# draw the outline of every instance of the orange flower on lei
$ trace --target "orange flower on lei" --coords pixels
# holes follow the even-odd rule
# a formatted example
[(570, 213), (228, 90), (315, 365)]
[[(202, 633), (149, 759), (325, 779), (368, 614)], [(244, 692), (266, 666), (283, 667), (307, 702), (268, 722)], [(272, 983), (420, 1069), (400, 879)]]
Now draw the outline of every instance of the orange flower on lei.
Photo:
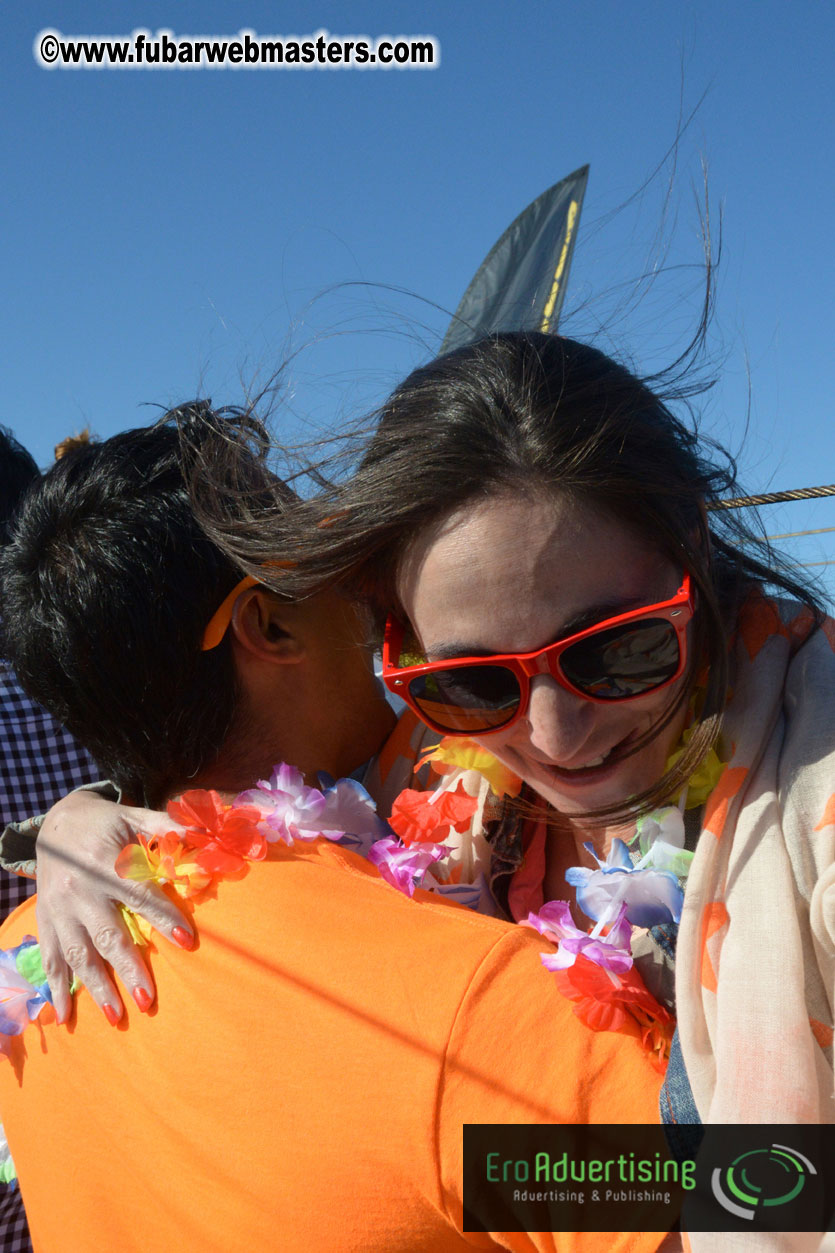
[(634, 968), (621, 973), (608, 970), (579, 954), (572, 965), (554, 972), (560, 992), (575, 1003), (574, 1013), (594, 1031), (615, 1031), (639, 1037), (646, 1048), (655, 1054), (655, 1062), (659, 1070), (664, 1070), (675, 1025), (675, 1019), (651, 994)]
[(266, 856), (267, 840), (258, 828), (261, 812), (253, 806), (232, 807), (224, 803), (215, 790), (192, 790), (182, 794), (179, 800), (169, 802), (166, 810), (172, 819), (187, 828), (186, 842), (198, 850), (193, 859), (201, 869), (212, 875), (228, 875), (244, 869), (249, 861), (261, 860)]
[(119, 852), (115, 865), (119, 877), (141, 882), (154, 882), (158, 884), (170, 884), (181, 897), (186, 899), (196, 896), (211, 883), (213, 876), (197, 862), (194, 849), (185, 844), (181, 835), (173, 831), (161, 836), (149, 838), (139, 833), (137, 844), (129, 844)]
[(458, 789), (448, 792), (425, 793), (406, 788), (395, 800), (389, 824), (406, 846), (416, 843), (439, 843), (439, 834), (448, 832), (450, 827), (462, 833), (466, 831), (478, 804), (477, 798), (470, 797)]

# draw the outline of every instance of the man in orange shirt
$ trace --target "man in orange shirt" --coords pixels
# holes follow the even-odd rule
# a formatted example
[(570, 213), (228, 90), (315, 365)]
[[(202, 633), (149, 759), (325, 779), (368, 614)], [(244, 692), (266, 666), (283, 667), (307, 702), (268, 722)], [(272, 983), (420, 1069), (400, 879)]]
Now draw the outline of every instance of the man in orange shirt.
[[(323, 841), (302, 852), (279, 848), (194, 910), (198, 947), (191, 954), (162, 943), (152, 957), (158, 1007), (147, 1015), (129, 1005), (121, 1029), (113, 1031), (84, 991), (69, 1029), (39, 1020), (11, 1042), (11, 1065), (0, 1059), (0, 1107), (21, 1183), (36, 1253), (101, 1253), (103, 1249), (177, 1251), (425, 1250), (430, 1253), (469, 1248), (654, 1251), (662, 1238), (651, 1233), (466, 1235), (462, 1229), (462, 1128), (464, 1123), (655, 1122), (660, 1077), (637, 1039), (585, 1029), (539, 960), (544, 944), (533, 932), (478, 915), (419, 892), (413, 900), (395, 891), (363, 860)], [(0, 931), (0, 945), (10, 947), (35, 929), (33, 905), (26, 903)]]
[[(20, 1178), (36, 1251), (86, 1253), (109, 1248), (144, 1250), (451, 1250), (468, 1247), (652, 1250), (662, 1239), (653, 1233), (582, 1234), (463, 1233), (462, 1127), (465, 1122), (655, 1122), (659, 1077), (637, 1039), (586, 1030), (540, 963), (541, 937), (419, 894), (402, 897), (353, 854), (321, 840), (301, 852), (278, 845), (240, 881), (225, 882), (193, 911), (194, 953), (163, 944), (151, 953), (158, 1006), (129, 1006), (116, 1032), (83, 991), (67, 1029), (43, 1018), (11, 1041), (10, 1064), (0, 1064), (0, 1106)], [(237, 588), (227, 573), (207, 613), (190, 615), (194, 652), (182, 681), (166, 664), (172, 613), (198, 591), (165, 585), (159, 545), (152, 488), (173, 473), (169, 455), (146, 463), (144, 503), (130, 517), (129, 539), (96, 582), (94, 535), (83, 532), (77, 507), (86, 476), (113, 476), (126, 448), (117, 446), (53, 471), (23, 521), (13, 562), (20, 605), (24, 578), (41, 603), (40, 620), (63, 632), (62, 677), (48, 667), (49, 699), (77, 731), (94, 719), (105, 762), (134, 796), (158, 802), (196, 784), (236, 792), (286, 755), (304, 769), (346, 773), (345, 758), (370, 755), (385, 733), (386, 707), (371, 728), (341, 717), (326, 694), (336, 682), (365, 691), (347, 655), (357, 628), (352, 613), (336, 596), (325, 605), (287, 605), (257, 587)], [(188, 773), (188, 719), (195, 683), (220, 684), (227, 670), (200, 664), (212, 651), (199, 648), (208, 620), (224, 638), (239, 694), (219, 752)], [(0, 931), (6, 949), (36, 930), (33, 905), (27, 902)], [(89, 582), (87, 614), (66, 607), (72, 574)], [(266, 716), (267, 700), (297, 714), (277, 727)], [(98, 485), (99, 496), (111, 512), (115, 501)], [(151, 448), (146, 432), (130, 452)]]
[[(188, 460), (236, 444), (237, 469), (248, 481), (234, 485), (253, 499), (283, 491), (256, 450), (266, 434), (252, 416), (193, 402), (171, 412), (160, 423), (79, 448), (51, 468), (27, 504), (5, 558), (5, 637), (25, 690), (69, 725), (128, 804), (157, 806), (176, 789), (210, 784), (233, 793), (250, 786), (280, 760), (292, 762), (313, 782), (318, 772), (361, 778), (383, 810), (406, 785), (421, 745), (437, 738), (410, 713), (397, 719), (374, 675), (366, 624), (354, 606), (334, 590), (293, 604), (252, 581), (201, 531), (187, 484)], [(53, 825), (53, 848), (67, 863), (59, 882), (45, 882), (45, 897), (55, 909), (56, 890), (84, 901), (84, 918), (61, 919), (63, 948), (72, 952), (74, 970), (106, 1013), (119, 1017), (122, 1000), (95, 949), (99, 946), (132, 996), (153, 1000), (154, 985), (102, 889), (87, 903), (90, 879), (113, 886), (112, 864), (124, 838), (109, 806), (85, 791), (66, 798)], [(186, 935), (178, 910), (154, 885), (132, 885), (131, 905), (169, 938)], [(18, 871), (34, 872), (34, 842), (9, 829), (4, 836), (3, 861)], [(59, 1015), (65, 1013), (66, 966), (54, 935), (44, 947)], [(74, 838), (91, 826), (98, 804), (106, 833), (84, 845), (90, 863), (70, 857)]]

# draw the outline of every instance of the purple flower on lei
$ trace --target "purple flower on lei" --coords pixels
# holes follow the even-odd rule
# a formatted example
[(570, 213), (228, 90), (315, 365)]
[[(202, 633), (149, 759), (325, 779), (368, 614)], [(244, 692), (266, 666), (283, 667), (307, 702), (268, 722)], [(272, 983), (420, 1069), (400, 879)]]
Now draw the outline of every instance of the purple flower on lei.
[(254, 806), (261, 814), (259, 829), (268, 842), (274, 843), (280, 840), (291, 846), (295, 840), (310, 841), (322, 836), (335, 841), (341, 840), (346, 833), (361, 844), (380, 837), (389, 831), (388, 825), (376, 815), (374, 801), (357, 781), (343, 778), (323, 791), (305, 786), (301, 772), (295, 767), (283, 764), (275, 768), (269, 781), (261, 780), (256, 787), (240, 794), (234, 802), (234, 806)]
[(341, 832), (345, 846), (364, 853), (373, 842), (392, 835), (390, 825), (377, 815), (375, 802), (359, 782), (350, 778), (342, 778), (334, 783), (328, 776), (320, 775), (319, 779), (324, 788), (324, 807), (320, 817), (323, 827), (323, 833), (330, 838), (338, 838)]
[(601, 927), (596, 927), (590, 935), (574, 925), (568, 903), (563, 901), (552, 901), (545, 904), (538, 913), (531, 913), (521, 925), (530, 927), (559, 946), (556, 954), (544, 954), (541, 959), (544, 966), (550, 970), (564, 969), (573, 965), (579, 955), (610, 971), (623, 974), (633, 966), (633, 960), (630, 952), (631, 926), (626, 917), (626, 905), (622, 904), (607, 935), (597, 934)]
[(669, 871), (633, 866), (625, 842), (615, 838), (604, 862), (597, 856), (591, 843), (583, 845), (599, 863), (596, 871), (583, 867), (572, 867), (566, 873), (566, 881), (576, 888), (577, 903), (588, 916), (598, 921), (611, 921), (622, 904), (626, 906), (626, 919), (634, 926), (647, 928), (680, 920), (683, 901), (683, 892), (675, 875)]
[(403, 846), (394, 838), (385, 838), (376, 842), (369, 850), (368, 860), (378, 867), (381, 875), (386, 881), (403, 893), (411, 898), (430, 865), (447, 855), (451, 849), (444, 845), (424, 843), (416, 843), (409, 846)]
[(33, 936), (27, 936), (18, 947), (0, 951), (0, 1050), (3, 1044), (2, 1036), (20, 1035), (30, 1021), (34, 1020), (45, 1006), (52, 1003), (49, 988), (42, 968), (38, 941)]
[(256, 787), (240, 794), (233, 803), (234, 807), (253, 806), (261, 813), (260, 831), (270, 844), (281, 840), (291, 846), (295, 839), (312, 840), (323, 833), (318, 819), (324, 808), (324, 797), (318, 789), (306, 787), (299, 769), (283, 763), (274, 769), (270, 780), (259, 780)]

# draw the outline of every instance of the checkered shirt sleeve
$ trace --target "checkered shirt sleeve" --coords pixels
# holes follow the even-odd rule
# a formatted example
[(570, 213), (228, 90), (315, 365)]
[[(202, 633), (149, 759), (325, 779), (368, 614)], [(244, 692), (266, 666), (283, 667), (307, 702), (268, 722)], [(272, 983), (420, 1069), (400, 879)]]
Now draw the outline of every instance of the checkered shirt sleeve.
[(32, 1248), (26, 1216), (19, 1187), (16, 1182), (12, 1184), (0, 1184), (0, 1253), (31, 1253)]
[[(0, 831), (8, 822), (19, 821), (44, 812), (54, 803), (76, 787), (100, 779), (101, 772), (89, 754), (49, 714), (26, 695), (8, 666), (0, 660)], [(36, 888), (34, 882), (0, 870), (0, 922)]]

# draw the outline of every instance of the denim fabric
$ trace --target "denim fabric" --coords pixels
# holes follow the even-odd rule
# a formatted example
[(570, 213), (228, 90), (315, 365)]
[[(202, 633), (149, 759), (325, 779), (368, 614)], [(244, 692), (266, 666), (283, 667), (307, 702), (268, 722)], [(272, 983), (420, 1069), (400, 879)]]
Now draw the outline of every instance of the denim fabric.
[(692, 1093), (681, 1050), (678, 1028), (676, 1028), (672, 1041), (669, 1061), (665, 1079), (660, 1096), (660, 1108), (661, 1122), (667, 1125), (690, 1124), (702, 1125)]

